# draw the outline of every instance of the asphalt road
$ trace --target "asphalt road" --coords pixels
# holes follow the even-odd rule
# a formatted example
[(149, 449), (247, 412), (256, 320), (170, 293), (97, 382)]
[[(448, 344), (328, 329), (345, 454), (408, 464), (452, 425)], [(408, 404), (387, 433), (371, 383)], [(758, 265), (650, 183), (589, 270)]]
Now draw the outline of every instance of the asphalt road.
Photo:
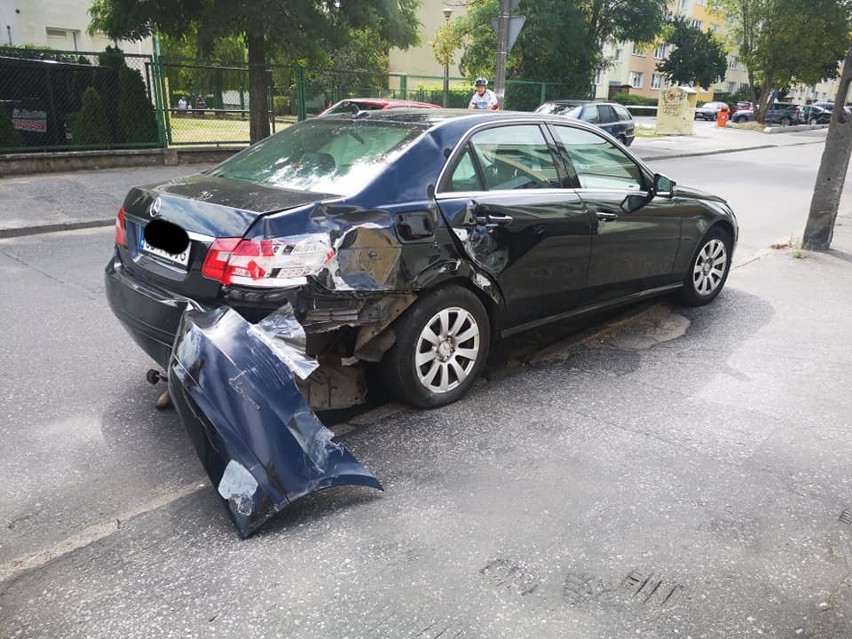
[(852, 501), (847, 459), (852, 438), (848, 364), (852, 346), (846, 339), (852, 299), (836, 293), (852, 288), (850, 253), (794, 259), (790, 251), (765, 251), (777, 238), (802, 231), (820, 151), (807, 147), (654, 162), (676, 180), (730, 197), (739, 215), (743, 236), (727, 290), (711, 307), (687, 311), (663, 301), (603, 319), (604, 325), (551, 344), (558, 333), (536, 334), (507, 346), (514, 357), (498, 361), (468, 399), (436, 411), (420, 411), (389, 405), (336, 426), (340, 439), (382, 480), (385, 493), (347, 486), (306, 498), (290, 507), (249, 541), (238, 540), (174, 413), (157, 413), (152, 406), (158, 390), (143, 380), (149, 364), (113, 319), (103, 298), (102, 269), (111, 251), (112, 229), (93, 229), (0, 240), (2, 355), (0, 406), (0, 637), (10, 637), (741, 637), (844, 637), (852, 635)]

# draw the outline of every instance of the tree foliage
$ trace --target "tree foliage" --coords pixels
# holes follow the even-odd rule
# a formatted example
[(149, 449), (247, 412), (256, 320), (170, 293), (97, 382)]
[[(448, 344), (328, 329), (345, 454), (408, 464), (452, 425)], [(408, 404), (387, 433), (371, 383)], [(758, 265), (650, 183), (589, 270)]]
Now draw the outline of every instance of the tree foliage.
[[(668, 0), (521, 0), (514, 13), (527, 19), (507, 62), (507, 78), (519, 80), (524, 79), (550, 82), (559, 85), (562, 95), (549, 97), (583, 96), (588, 94), (596, 71), (607, 64), (602, 51), (603, 43), (612, 40), (632, 40), (638, 42), (651, 42), (660, 31)], [(491, 26), (491, 20), (496, 17), (499, 9), (499, 0), (467, 0), (465, 14), (441, 29), (432, 44), (436, 59), (442, 62), (447, 52), (462, 50), (459, 66), (464, 75), (471, 78), (479, 76), (493, 77), (495, 70), (496, 37)]]
[(707, 89), (724, 77), (727, 67), (727, 58), (724, 44), (709, 31), (703, 32), (683, 16), (676, 16), (665, 28), (663, 34), (664, 39), (672, 48), (667, 59), (657, 65), (658, 70), (665, 76), (671, 84), (684, 85), (697, 85)]
[(23, 145), (23, 141), (19, 133), (14, 127), (10, 114), (5, 106), (0, 103), (0, 148), (6, 148), (19, 147)]
[(130, 69), (127, 65), (122, 65), (119, 69), (118, 81), (119, 89), (117, 114), (118, 122), (118, 141), (132, 143), (148, 143), (157, 142), (159, 137), (155, 114), (151, 103), (148, 98), (144, 82), (139, 72)]
[(97, 146), (101, 147), (109, 145), (112, 140), (108, 118), (101, 96), (94, 87), (88, 87), (83, 95), (82, 107), (76, 116), (73, 129), (73, 144), (78, 145)]
[(758, 117), (761, 122), (775, 91), (784, 90), (794, 83), (814, 84), (822, 80), (837, 77), (839, 61), (843, 59), (849, 39), (850, 25), (850, 9), (848, 0), (745, 0), (712, 0), (710, 8), (723, 12), (733, 35), (733, 43), (738, 47), (740, 60), (747, 66), (754, 102), (760, 106)]
[(270, 54), (277, 54), (287, 61), (306, 61), (323, 59), (329, 50), (340, 50), (351, 36), (350, 29), (371, 29), (380, 41), (404, 48), (417, 42), (417, 24), (415, 12), (420, 0), (255, 0), (251, 2), (236, 2), (227, 0), (95, 0), (90, 11), (92, 28), (105, 32), (112, 38), (136, 40), (149, 36), (154, 30), (177, 37), (196, 31), (200, 42), (212, 42), (228, 36), (241, 36), (246, 44), (250, 69), (251, 139), (255, 141), (269, 134), (265, 68)]

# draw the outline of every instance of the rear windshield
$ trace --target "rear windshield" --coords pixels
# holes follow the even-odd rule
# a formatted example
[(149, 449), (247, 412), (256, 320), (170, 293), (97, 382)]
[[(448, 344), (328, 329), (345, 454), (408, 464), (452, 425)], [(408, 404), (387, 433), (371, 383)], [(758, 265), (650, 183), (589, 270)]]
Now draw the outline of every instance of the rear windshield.
[(329, 194), (348, 195), (357, 192), (380, 173), (389, 162), (411, 144), (424, 130), (423, 125), (407, 122), (371, 122), (367, 120), (340, 121), (315, 118), (293, 126), (259, 143), (211, 170), (210, 175), (276, 187)]

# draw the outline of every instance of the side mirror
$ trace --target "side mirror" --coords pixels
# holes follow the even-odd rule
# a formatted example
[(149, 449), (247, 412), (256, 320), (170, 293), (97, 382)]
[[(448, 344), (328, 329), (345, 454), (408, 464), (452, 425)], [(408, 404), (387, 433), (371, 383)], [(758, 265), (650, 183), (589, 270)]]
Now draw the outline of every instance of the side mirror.
[(670, 198), (673, 197), (676, 186), (675, 182), (669, 178), (661, 174), (654, 174), (653, 192), (653, 196), (666, 197)]
[(645, 206), (653, 197), (639, 194), (633, 194), (625, 197), (620, 206), (623, 211), (628, 214), (636, 211)]

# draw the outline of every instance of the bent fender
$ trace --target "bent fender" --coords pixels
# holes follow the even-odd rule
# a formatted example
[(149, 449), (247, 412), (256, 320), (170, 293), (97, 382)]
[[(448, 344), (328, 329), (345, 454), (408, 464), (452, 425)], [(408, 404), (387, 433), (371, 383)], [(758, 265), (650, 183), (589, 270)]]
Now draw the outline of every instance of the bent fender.
[(169, 389), (179, 416), (211, 481), (218, 491), (240, 535), (245, 539), (294, 499), (328, 487), (347, 484), (363, 485), (382, 490), (381, 484), (344, 446), (332, 441), (333, 434), (318, 419), (297, 387), (295, 377), (300, 371), (294, 364), (294, 349), (286, 345), (280, 348), (272, 337), (266, 337), (231, 308), (221, 307), (207, 311), (191, 308), (185, 310), (172, 353), (169, 369)]

